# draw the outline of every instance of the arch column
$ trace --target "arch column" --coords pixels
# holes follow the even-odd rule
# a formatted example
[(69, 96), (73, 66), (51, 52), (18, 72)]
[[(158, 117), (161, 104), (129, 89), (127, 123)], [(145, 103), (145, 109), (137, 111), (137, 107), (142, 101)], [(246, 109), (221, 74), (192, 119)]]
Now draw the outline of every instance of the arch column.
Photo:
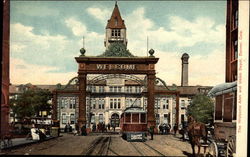
[(148, 74), (147, 77), (147, 89), (148, 87), (147, 92), (148, 92), (147, 107), (147, 115), (148, 127), (152, 126), (156, 126), (156, 122), (155, 118), (154, 109), (155, 93), (155, 74)]
[(79, 81), (79, 112), (78, 125), (80, 128), (84, 125), (86, 125), (86, 86), (87, 80), (86, 82), (87, 77), (87, 74), (85, 73), (79, 73), (78, 77)]

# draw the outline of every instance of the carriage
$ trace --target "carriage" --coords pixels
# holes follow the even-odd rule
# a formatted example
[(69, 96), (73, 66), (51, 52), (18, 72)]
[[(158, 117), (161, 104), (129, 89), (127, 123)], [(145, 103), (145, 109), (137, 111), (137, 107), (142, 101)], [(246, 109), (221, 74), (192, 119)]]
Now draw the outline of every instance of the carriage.
[(122, 135), (122, 138), (130, 142), (133, 141), (142, 141), (140, 142), (146, 141), (147, 131), (147, 114), (145, 110), (141, 107), (133, 107), (133, 106), (125, 109), (121, 116), (120, 122), (120, 126)]
[(227, 157), (236, 156), (236, 124), (237, 100), (236, 102), (237, 94), (237, 81), (230, 83), (224, 83), (216, 86), (209, 92), (209, 96), (215, 97), (215, 101), (214, 122), (214, 133), (210, 141), (211, 141), (210, 145), (209, 146), (209, 154), (215, 157), (225, 156)]

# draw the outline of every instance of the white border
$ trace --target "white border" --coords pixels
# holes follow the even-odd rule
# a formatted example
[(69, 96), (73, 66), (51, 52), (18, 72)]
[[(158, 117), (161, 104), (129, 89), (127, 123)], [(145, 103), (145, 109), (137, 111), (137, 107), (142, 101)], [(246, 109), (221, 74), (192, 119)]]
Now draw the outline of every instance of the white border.
[(249, 5), (249, 1), (243, 1), (239, 0), (239, 16), (238, 37), (238, 48), (239, 52), (238, 57), (238, 74), (237, 79), (238, 77), (237, 84), (237, 114), (236, 135), (236, 151), (237, 157), (246, 157), (247, 155), (247, 141), (248, 113), (248, 73), (249, 59), (248, 61), (249, 55), (249, 10), (250, 12)]

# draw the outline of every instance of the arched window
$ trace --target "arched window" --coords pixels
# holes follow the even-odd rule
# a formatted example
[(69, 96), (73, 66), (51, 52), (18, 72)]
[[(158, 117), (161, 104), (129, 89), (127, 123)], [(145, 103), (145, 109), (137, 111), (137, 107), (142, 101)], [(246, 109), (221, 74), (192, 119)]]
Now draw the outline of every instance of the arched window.
[(112, 126), (116, 125), (114, 126), (119, 127), (119, 121), (120, 123), (119, 115), (117, 113), (113, 113), (115, 114), (112, 114), (111, 119), (111, 126)]

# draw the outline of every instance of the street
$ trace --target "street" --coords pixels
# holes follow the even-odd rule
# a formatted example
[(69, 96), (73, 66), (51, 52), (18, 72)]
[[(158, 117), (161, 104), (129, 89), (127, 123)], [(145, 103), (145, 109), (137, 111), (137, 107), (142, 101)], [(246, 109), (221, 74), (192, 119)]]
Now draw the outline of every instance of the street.
[[(187, 141), (183, 141), (178, 137), (171, 135), (154, 135), (154, 140), (150, 140), (150, 137), (146, 137), (149, 139), (145, 142), (128, 142), (122, 139), (119, 134), (97, 134), (93, 133), (86, 136), (74, 136), (73, 134), (69, 134), (63, 133), (62, 136), (51, 140), (42, 142), (19, 148), (6, 151), (3, 152), (9, 155), (89, 155), (99, 155), (122, 156), (190, 156), (192, 152), (191, 146)], [(200, 151), (203, 152), (203, 150)]]

